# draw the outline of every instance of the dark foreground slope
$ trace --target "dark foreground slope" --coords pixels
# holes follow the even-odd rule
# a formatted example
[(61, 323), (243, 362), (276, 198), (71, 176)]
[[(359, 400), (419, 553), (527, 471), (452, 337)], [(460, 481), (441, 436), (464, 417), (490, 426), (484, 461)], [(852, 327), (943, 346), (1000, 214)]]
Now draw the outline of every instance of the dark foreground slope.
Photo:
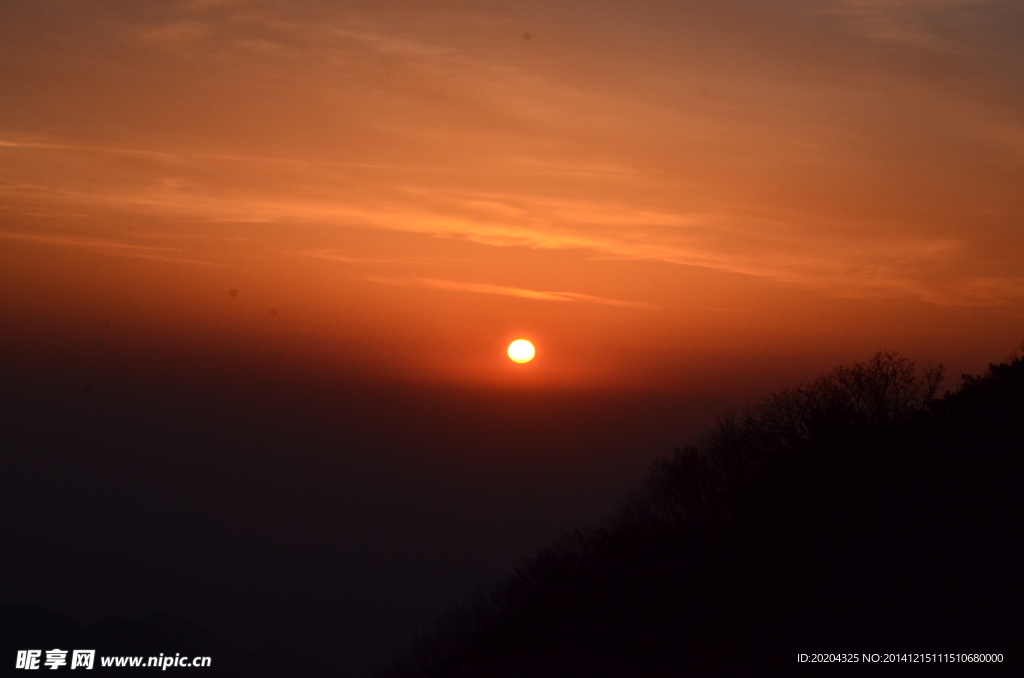
[(539, 554), (479, 601), (448, 616), (390, 676), (703, 676), (790, 675), (800, 672), (799, 653), (966, 653), (1003, 653), (1004, 664), (902, 664), (898, 672), (925, 675), (1018, 675), (1024, 614), (1024, 359), (996, 366), (985, 377), (965, 378), (956, 392), (935, 400), (941, 370), (916, 370), (914, 364), (894, 354), (880, 354), (868, 363), (840, 369), (810, 385), (776, 394), (760, 406), (722, 420), (712, 431), (657, 465), (604, 529), (570, 536)]

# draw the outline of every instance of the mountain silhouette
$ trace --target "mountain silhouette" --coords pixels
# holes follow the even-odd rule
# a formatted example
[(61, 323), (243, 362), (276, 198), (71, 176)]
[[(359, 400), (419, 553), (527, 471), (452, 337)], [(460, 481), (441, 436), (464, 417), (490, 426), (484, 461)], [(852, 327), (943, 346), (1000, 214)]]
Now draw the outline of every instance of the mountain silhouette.
[[(757, 406), (724, 417), (700, 437), (653, 465), (642, 484), (627, 496), (616, 514), (602, 528), (568, 534), (476, 599), (450, 612), (384, 675), (392, 678), (465, 676), (514, 677), (577, 676), (602, 677), (818, 675), (829, 669), (888, 675), (1020, 676), (1024, 611), (1024, 359), (993, 365), (984, 377), (963, 377), (956, 391), (938, 398), (942, 368), (922, 368), (895, 353), (879, 353), (866, 363), (840, 368), (809, 384), (775, 393)], [(823, 665), (798, 662), (799, 654), (853, 654), (858, 663)], [(980, 655), (996, 653), (1003, 661), (982, 662)]]

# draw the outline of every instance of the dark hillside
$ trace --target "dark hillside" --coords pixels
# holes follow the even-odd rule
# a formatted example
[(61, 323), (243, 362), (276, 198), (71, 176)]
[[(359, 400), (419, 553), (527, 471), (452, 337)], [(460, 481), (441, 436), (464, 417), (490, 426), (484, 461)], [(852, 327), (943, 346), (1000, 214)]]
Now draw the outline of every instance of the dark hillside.
[(453, 612), (390, 676), (736, 676), (797, 673), (797, 653), (1004, 653), (1004, 664), (918, 664), (918, 675), (1017, 675), (1024, 616), (1024, 449), (1024, 359), (993, 366), (985, 377), (964, 377), (957, 391), (936, 400), (942, 368), (921, 370), (897, 354), (878, 354), (869, 363), (839, 369), (811, 384), (776, 394), (757, 407), (722, 419), (715, 428), (655, 466), (604, 529), (570, 536), (539, 554), (476, 603)]

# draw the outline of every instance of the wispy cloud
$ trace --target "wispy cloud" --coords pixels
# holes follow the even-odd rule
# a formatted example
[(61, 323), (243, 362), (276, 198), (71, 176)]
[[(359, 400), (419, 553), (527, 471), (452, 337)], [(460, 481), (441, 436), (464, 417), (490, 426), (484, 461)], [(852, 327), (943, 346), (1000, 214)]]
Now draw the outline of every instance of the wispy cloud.
[(963, 48), (949, 38), (950, 24), (954, 28), (963, 11), (989, 4), (992, 0), (841, 0), (838, 4), (829, 9), (828, 13), (843, 17), (855, 31), (865, 37), (881, 41), (901, 44), (916, 48), (940, 52), (947, 51), (958, 51)]
[(173, 255), (181, 249), (140, 245), (115, 240), (63, 235), (46, 235), (10, 232), (0, 232), (0, 239), (46, 246), (64, 247), (88, 250), (107, 255), (122, 257), (147, 259), (178, 264), (205, 266), (228, 267), (228, 264), (188, 258)]
[[(0, 194), (23, 198), (27, 192), (49, 205), (88, 210), (90, 205), (158, 216), (218, 221), (312, 224), (341, 228), (351, 225), (422, 234), (442, 238), (460, 238), (489, 246), (584, 251), (596, 259), (652, 260), (727, 272), (814, 287), (837, 296), (862, 297), (908, 295), (933, 303), (968, 303), (984, 292), (986, 302), (1018, 298), (1020, 288), (1016, 281), (987, 278), (984, 285), (969, 285), (962, 274), (945, 276), (962, 258), (963, 244), (958, 238), (905, 231), (890, 234), (822, 229), (814, 215), (766, 217), (737, 212), (683, 214), (647, 209), (609, 200), (557, 199), (517, 194), (439, 190), (425, 197), (398, 192), (359, 202), (346, 196), (292, 198), (287, 195), (214, 195), (183, 188), (173, 182), (160, 182), (129, 192), (88, 193), (64, 189), (0, 186)], [(333, 249), (300, 250), (302, 256), (356, 264), (426, 264), (425, 260), (400, 257), (361, 257)], [(98, 248), (128, 256), (171, 257), (122, 243), (92, 244), (64, 239), (49, 244)], [(386, 191), (375, 186), (366, 192)]]
[(299, 255), (307, 257), (353, 264), (421, 264), (430, 265), (440, 263), (436, 260), (420, 259), (362, 257), (352, 256), (341, 250), (331, 249), (312, 249), (298, 252)]
[(424, 278), (393, 278), (377, 276), (366, 276), (365, 279), (371, 282), (395, 286), (417, 286), (440, 290), (508, 296), (540, 301), (565, 302), (580, 302), (628, 308), (638, 308), (651, 310), (660, 309), (659, 305), (643, 302), (620, 300), (572, 292), (558, 291), (542, 291), (516, 287)]

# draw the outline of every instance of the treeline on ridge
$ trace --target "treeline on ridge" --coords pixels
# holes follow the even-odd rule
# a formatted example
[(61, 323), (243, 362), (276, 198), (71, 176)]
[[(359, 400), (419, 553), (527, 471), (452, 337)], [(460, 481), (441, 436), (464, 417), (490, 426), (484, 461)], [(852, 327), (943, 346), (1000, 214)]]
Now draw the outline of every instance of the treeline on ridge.
[(810, 384), (776, 393), (759, 405), (723, 418), (705, 434), (653, 465), (642, 484), (627, 496), (616, 515), (602, 528), (565, 535), (474, 601), (449, 613), (384, 675), (391, 677), (704, 676), (793, 675), (799, 671), (797, 653), (1003, 653), (1003, 664), (917, 664), (930, 675), (1013, 675), (1024, 637), (1024, 448), (1020, 433), (1024, 415), (1024, 359), (1007, 360), (980, 377), (963, 377), (957, 390), (938, 397), (943, 368), (922, 368), (895, 353), (879, 353), (866, 363), (840, 368)]

